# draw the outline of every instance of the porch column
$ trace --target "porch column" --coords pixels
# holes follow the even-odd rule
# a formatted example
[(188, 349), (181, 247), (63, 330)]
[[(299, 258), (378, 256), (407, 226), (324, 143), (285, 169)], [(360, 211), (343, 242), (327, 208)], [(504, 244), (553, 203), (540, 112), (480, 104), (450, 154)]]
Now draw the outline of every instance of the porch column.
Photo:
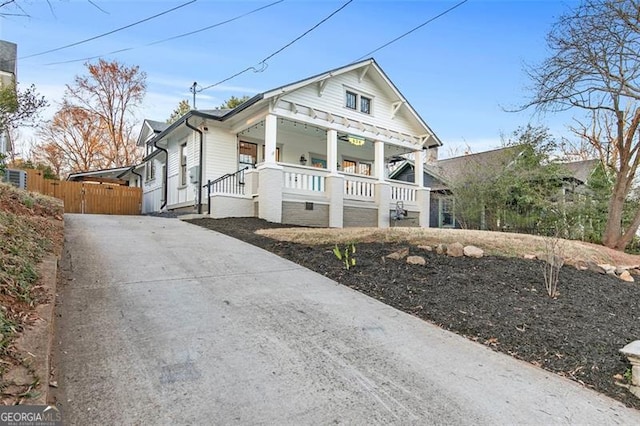
[(325, 188), (329, 203), (329, 227), (339, 228), (343, 228), (344, 189), (344, 177), (338, 173), (338, 168), (337, 131), (330, 128), (327, 132), (327, 167), (330, 173), (326, 178), (326, 183)]
[(338, 168), (338, 164), (337, 131), (333, 129), (329, 129), (327, 132), (327, 167), (329, 171), (332, 175), (337, 174)]
[(374, 162), (375, 172), (374, 176), (380, 181), (385, 181), (385, 175), (384, 152), (384, 142), (380, 141), (374, 141)]
[(281, 166), (277, 165), (276, 159), (277, 120), (275, 115), (269, 114), (265, 117), (265, 162), (257, 168), (258, 174), (258, 217), (274, 223), (282, 223), (282, 200), (283, 170)]
[(414, 151), (414, 159), (415, 163), (414, 174), (415, 174), (414, 179), (415, 184), (419, 187), (423, 187), (424, 183), (424, 153), (423, 149)]
[(419, 227), (429, 227), (430, 215), (430, 189), (424, 187), (424, 152), (422, 149), (414, 151), (414, 159), (415, 163), (414, 168), (414, 182), (417, 186), (416, 201), (419, 209), (418, 214)]
[(375, 200), (378, 207), (378, 228), (388, 228), (390, 225), (390, 216), (391, 194), (391, 188), (389, 183), (384, 181), (379, 180), (379, 181), (375, 183)]
[(276, 164), (276, 156), (277, 148), (276, 144), (277, 138), (277, 117), (272, 114), (268, 114), (265, 118), (265, 164)]

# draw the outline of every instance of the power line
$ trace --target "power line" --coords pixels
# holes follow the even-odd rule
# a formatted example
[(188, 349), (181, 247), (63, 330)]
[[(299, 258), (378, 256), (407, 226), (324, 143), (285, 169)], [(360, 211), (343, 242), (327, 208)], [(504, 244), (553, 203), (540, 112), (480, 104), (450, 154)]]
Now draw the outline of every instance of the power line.
[(49, 53), (59, 51), (71, 47), (86, 43), (97, 39), (132, 27), (156, 18), (169, 13), (186, 6), (192, 4), (198, 0), (191, 0), (173, 8), (169, 9), (157, 14), (124, 26), (99, 35), (86, 39), (73, 43), (60, 47), (48, 50), (19, 58), (20, 60), (25, 59), (43, 55)]
[[(228, 77), (215, 83), (201, 88), (197, 91), (198, 93), (211, 88), (217, 86), (234, 78), (251, 70), (257, 73), (265, 71), (268, 66), (266, 61), (270, 59), (295, 43), (317, 28), (343, 9), (354, 0), (349, 0), (339, 8), (334, 11), (312, 27), (279, 49), (269, 55), (261, 61), (255, 66), (251, 66)], [(196, 91), (195, 87), (191, 90)], [(260, 66), (259, 70), (256, 66)]]
[(452, 11), (468, 1), (469, 0), (463, 0), (448, 9), (424, 22), (392, 40), (353, 61), (354, 63), (366, 58), (368, 58), (375, 53), (403, 38), (419, 29)]
[(102, 57), (136, 49), (142, 47), (147, 47), (159, 44), (198, 33), (232, 22), (282, 2), (286, 0), (279, 0), (234, 17), (200, 29), (180, 34), (156, 41), (141, 46), (124, 48), (107, 53), (79, 59), (47, 63), (43, 66), (57, 65), (78, 62), (83, 62)]

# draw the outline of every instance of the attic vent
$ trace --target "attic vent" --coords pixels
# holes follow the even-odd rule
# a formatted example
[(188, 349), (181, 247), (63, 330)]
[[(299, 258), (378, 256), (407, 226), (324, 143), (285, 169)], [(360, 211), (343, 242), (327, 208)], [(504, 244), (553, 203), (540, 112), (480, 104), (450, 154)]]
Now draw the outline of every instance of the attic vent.
[(22, 170), (15, 170), (7, 169), (3, 178), (3, 181), (22, 189), (26, 189), (26, 172)]

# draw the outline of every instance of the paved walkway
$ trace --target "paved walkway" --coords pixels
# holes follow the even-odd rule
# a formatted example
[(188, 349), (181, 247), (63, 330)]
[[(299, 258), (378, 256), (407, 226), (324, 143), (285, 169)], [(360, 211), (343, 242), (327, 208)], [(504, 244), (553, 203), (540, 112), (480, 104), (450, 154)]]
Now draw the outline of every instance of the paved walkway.
[(60, 401), (68, 424), (418, 424), (640, 424), (640, 413), (567, 380), (495, 352), (394, 309), (281, 258), (232, 238), (172, 219), (84, 215), (65, 215), (66, 237), (63, 265), (70, 280), (61, 286), (58, 325)]

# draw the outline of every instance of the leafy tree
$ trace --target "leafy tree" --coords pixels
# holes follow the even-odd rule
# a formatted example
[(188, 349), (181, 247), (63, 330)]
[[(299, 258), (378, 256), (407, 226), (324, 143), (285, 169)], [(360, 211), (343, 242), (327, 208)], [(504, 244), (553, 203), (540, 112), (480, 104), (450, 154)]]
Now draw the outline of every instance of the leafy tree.
[(0, 88), (0, 131), (23, 126), (31, 126), (35, 125), (40, 111), (49, 104), (36, 90), (34, 84), (25, 90), (19, 90), (16, 83), (15, 83)]
[(541, 65), (529, 68), (528, 72), (533, 82), (534, 92), (531, 101), (523, 108), (534, 107), (542, 111), (576, 110), (584, 112), (586, 119), (577, 125), (577, 133), (585, 138), (608, 170), (612, 172), (613, 186), (609, 196), (606, 226), (602, 232), (602, 244), (612, 248), (623, 250), (633, 238), (640, 224), (640, 203), (637, 207), (627, 227), (624, 222), (625, 204), (634, 188), (634, 182), (640, 160), (640, 140), (638, 133), (640, 122), (640, 13), (640, 0), (584, 0), (581, 4), (560, 18), (546, 38), (551, 55)]
[(492, 230), (512, 230), (520, 232), (537, 233), (555, 232), (562, 215), (558, 208), (557, 197), (561, 187), (564, 170), (560, 165), (550, 161), (550, 155), (557, 144), (546, 128), (528, 126), (515, 130), (513, 134), (503, 140), (503, 150), (496, 152), (490, 161), (481, 161), (474, 157), (470, 157), (466, 168), (448, 182), (455, 201), (456, 219), (465, 228), (482, 228)]
[(46, 179), (59, 180), (59, 176), (55, 172), (49, 165), (39, 162), (35, 162), (31, 160), (26, 160), (18, 159), (10, 166), (19, 169), (27, 169), (38, 170), (43, 172), (43, 177)]
[(250, 99), (250, 97), (246, 95), (239, 98), (232, 96), (221, 105), (220, 108), (225, 109), (234, 109), (238, 106)]
[(188, 100), (185, 99), (180, 101), (178, 105), (171, 114), (169, 118), (165, 121), (168, 123), (172, 123), (176, 121), (185, 114), (189, 112), (191, 109), (190, 105)]

